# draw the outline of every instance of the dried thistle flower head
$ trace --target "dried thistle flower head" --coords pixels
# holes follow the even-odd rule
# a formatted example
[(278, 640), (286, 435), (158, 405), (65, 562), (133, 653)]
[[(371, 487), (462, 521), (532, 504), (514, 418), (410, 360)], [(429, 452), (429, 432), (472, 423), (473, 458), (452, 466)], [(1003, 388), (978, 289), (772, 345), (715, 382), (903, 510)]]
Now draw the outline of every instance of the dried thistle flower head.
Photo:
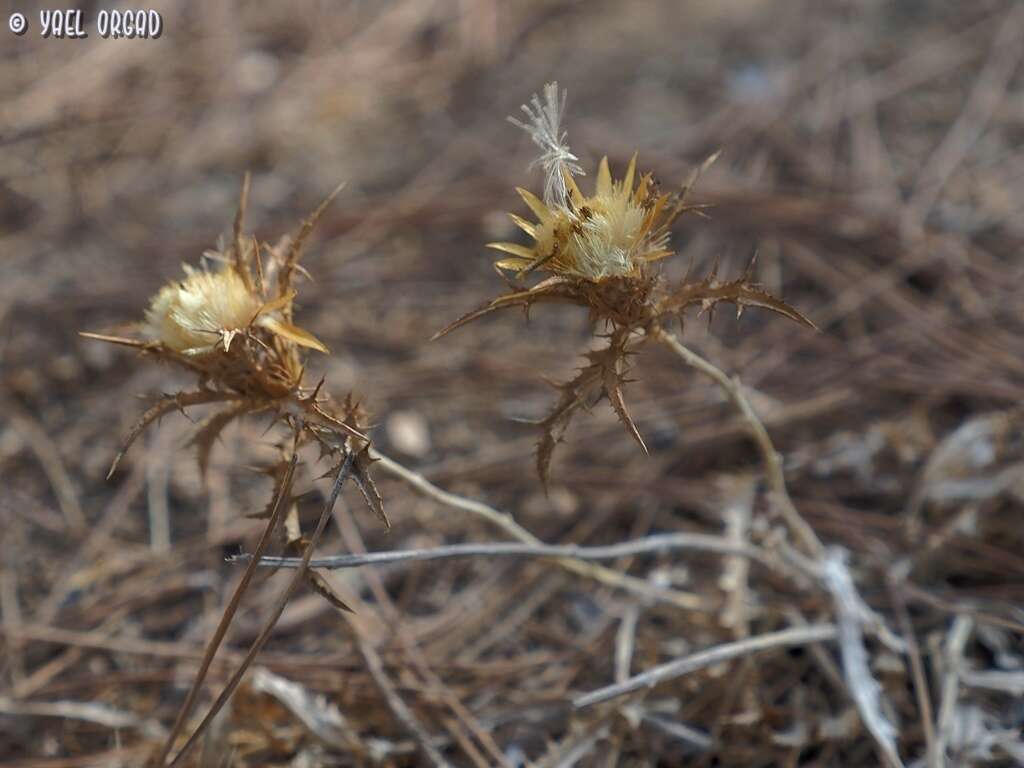
[(145, 335), (170, 349), (188, 355), (202, 355), (216, 351), (219, 346), (227, 350), (234, 335), (247, 329), (260, 312), (260, 304), (247, 288), (239, 275), (233, 270), (210, 272), (183, 265), (188, 278), (164, 286), (152, 300), (146, 315)]
[(511, 213), (513, 221), (535, 241), (532, 247), (508, 242), (491, 243), (487, 246), (511, 255), (496, 263), (497, 268), (523, 274), (537, 269), (596, 282), (613, 277), (642, 277), (645, 264), (669, 256), (667, 222), (663, 217), (668, 195), (659, 195), (650, 174), (645, 176), (634, 186), (636, 159), (634, 155), (622, 181), (613, 181), (606, 156), (600, 163), (594, 194), (588, 197), (582, 194), (569, 171), (563, 168), (561, 174), (566, 192), (565, 203), (544, 203), (526, 189), (516, 189), (538, 220), (533, 224)]
[(200, 469), (205, 473), (211, 450), (218, 436), (231, 421), (248, 414), (268, 413), (275, 423), (285, 423), (291, 430), (293, 451), (303, 442), (316, 442), (322, 454), (332, 456), (340, 467), (345, 457), (354, 453), (352, 475), (371, 508), (385, 520), (382, 504), (369, 473), (369, 440), (364, 430), (362, 413), (349, 395), (341, 407), (333, 407), (322, 391), (323, 380), (314, 389), (304, 385), (303, 353), (308, 350), (327, 353), (327, 347), (312, 334), (293, 323), (296, 275), (305, 272), (298, 264), (304, 242), (340, 187), (305, 221), (297, 235), (271, 248), (242, 233), (250, 178), (246, 177), (231, 245), (204, 254), (212, 269), (185, 266), (185, 279), (168, 282), (152, 299), (143, 322), (136, 325), (141, 339), (85, 332), (86, 337), (132, 347), (161, 361), (182, 367), (198, 375), (197, 389), (164, 396), (144, 414), (129, 433), (110, 470), (111, 474), (130, 445), (148, 426), (169, 411), (213, 402), (226, 406), (202, 423), (192, 442), (198, 446)]
[(550, 276), (529, 287), (518, 287), (453, 322), (434, 337), (442, 336), (467, 323), (498, 310), (547, 302), (572, 303), (588, 308), (593, 321), (606, 327), (607, 347), (587, 354), (587, 362), (573, 380), (557, 386), (562, 394), (552, 412), (540, 422), (542, 432), (536, 460), (541, 480), (546, 483), (553, 450), (577, 409), (597, 397), (606, 397), (631, 435), (646, 450), (640, 433), (625, 407), (622, 390), (627, 370), (626, 359), (674, 317), (681, 321), (686, 308), (696, 305), (710, 314), (720, 301), (735, 304), (738, 316), (747, 305), (765, 308), (813, 328), (813, 324), (789, 305), (772, 296), (752, 281), (752, 264), (739, 280), (718, 281), (716, 270), (702, 280), (688, 280), (672, 286), (652, 266), (675, 253), (670, 245), (671, 227), (684, 212), (699, 212), (703, 206), (688, 203), (688, 193), (718, 154), (709, 157), (676, 192), (662, 193), (651, 173), (638, 175), (635, 154), (621, 180), (613, 179), (607, 157), (600, 162), (592, 196), (583, 195), (573, 177), (582, 173), (561, 126), (566, 95), (559, 96), (557, 83), (546, 85), (543, 102), (536, 94), (523, 109), (529, 119), (526, 123), (510, 117), (513, 123), (527, 131), (542, 153), (536, 162), (546, 170), (543, 200), (524, 189), (516, 189), (537, 220), (533, 223), (513, 213), (509, 216), (534, 241), (530, 245), (508, 242), (491, 243), (487, 246), (507, 254), (494, 264), (499, 271), (521, 279), (538, 270)]
[(268, 303), (247, 286), (237, 270), (230, 267), (213, 271), (185, 266), (186, 279), (167, 284), (154, 296), (146, 313), (144, 334), (168, 349), (193, 358), (222, 351), (228, 353), (235, 337), (260, 329), (294, 340), (302, 346), (326, 353), (328, 349), (309, 333), (296, 335), (282, 319), (280, 310), (268, 310)]

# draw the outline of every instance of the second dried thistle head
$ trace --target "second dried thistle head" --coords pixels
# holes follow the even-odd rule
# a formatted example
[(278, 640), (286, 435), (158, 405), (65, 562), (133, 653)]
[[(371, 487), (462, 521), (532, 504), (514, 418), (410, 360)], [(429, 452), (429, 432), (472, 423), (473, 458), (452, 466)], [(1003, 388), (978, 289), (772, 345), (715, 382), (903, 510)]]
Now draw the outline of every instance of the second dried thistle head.
[(575, 378), (557, 386), (561, 396), (550, 414), (539, 422), (542, 432), (537, 451), (537, 468), (543, 483), (547, 481), (552, 453), (577, 409), (600, 397), (608, 399), (622, 423), (645, 451), (646, 446), (624, 403), (623, 392), (629, 356), (673, 319), (680, 319), (687, 308), (696, 305), (710, 313), (720, 301), (734, 304), (739, 314), (746, 306), (762, 307), (813, 328), (813, 324), (795, 309), (753, 282), (750, 268), (740, 279), (719, 282), (715, 271), (703, 279), (669, 283), (655, 267), (656, 263), (675, 254), (670, 244), (671, 227), (684, 212), (699, 212), (703, 206), (689, 203), (688, 196), (696, 181), (718, 155), (711, 156), (675, 191), (663, 193), (651, 173), (638, 174), (635, 154), (621, 180), (614, 179), (606, 156), (600, 162), (592, 195), (583, 194), (573, 177), (583, 173), (570, 149), (561, 123), (566, 100), (554, 82), (546, 85), (543, 100), (535, 95), (523, 109), (528, 121), (510, 120), (527, 131), (542, 153), (536, 162), (546, 170), (543, 200), (525, 189), (516, 189), (537, 221), (510, 214), (513, 222), (533, 240), (529, 245), (501, 241), (488, 246), (506, 254), (494, 264), (507, 280), (522, 280), (537, 271), (548, 276), (530, 286), (510, 282), (511, 290), (460, 318), (438, 333), (435, 338), (498, 310), (550, 302), (578, 304), (588, 309), (594, 324), (601, 323), (608, 341), (604, 348), (590, 353)]

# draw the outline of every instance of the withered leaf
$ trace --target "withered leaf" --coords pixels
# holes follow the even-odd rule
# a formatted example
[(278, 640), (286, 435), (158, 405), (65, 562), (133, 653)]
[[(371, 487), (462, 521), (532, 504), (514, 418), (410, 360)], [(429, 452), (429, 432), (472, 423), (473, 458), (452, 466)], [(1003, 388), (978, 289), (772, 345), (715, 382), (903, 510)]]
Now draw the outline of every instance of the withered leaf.
[(646, 445), (635, 423), (627, 410), (622, 393), (623, 375), (619, 369), (622, 364), (623, 356), (614, 355), (602, 361), (603, 368), (602, 372), (604, 393), (608, 398), (613, 409), (623, 424), (645, 453), (649, 453)]
[(348, 606), (337, 594), (326, 579), (319, 573), (314, 570), (307, 570), (305, 574), (305, 580), (310, 587), (325, 599), (333, 606), (338, 609), (349, 613), (354, 613), (353, 609)]
[(163, 396), (140, 417), (129, 431), (122, 442), (122, 446), (116, 455), (108, 472), (107, 480), (112, 476), (124, 455), (141, 433), (152, 423), (171, 411), (176, 410), (183, 410), (186, 406), (227, 401), (235, 398), (232, 394), (205, 390), (200, 390), (193, 392), (172, 394)]
[(207, 418), (188, 443), (197, 447), (197, 459), (201, 475), (205, 479), (207, 475), (209, 460), (212, 449), (221, 432), (236, 418), (259, 409), (261, 405), (243, 401), (226, 410), (220, 411)]
[[(245, 515), (251, 519), (269, 519), (276, 505), (276, 501), (281, 494), (284, 483), (288, 480), (290, 461), (283, 460), (274, 464), (257, 470), (261, 473), (270, 476), (273, 480), (273, 488), (270, 500), (262, 511)], [(293, 498), (281, 499), (281, 504), (292, 504)]]
[(555, 276), (546, 279), (527, 290), (517, 291), (497, 297), (489, 303), (458, 318), (433, 336), (431, 340), (436, 340), (477, 319), (497, 311), (513, 307), (530, 307), (533, 303), (548, 302), (581, 303), (575, 285), (579, 280)]
[(300, 346), (312, 349), (326, 354), (330, 351), (322, 342), (309, 332), (289, 322), (272, 317), (261, 317), (259, 324), (275, 334)]
[(537, 445), (536, 462), (538, 473), (542, 484), (546, 487), (548, 482), (551, 459), (555, 448), (562, 438), (576, 410), (586, 404), (587, 394), (602, 383), (602, 366), (591, 364), (580, 369), (579, 373), (570, 381), (555, 386), (561, 391), (560, 398), (551, 412), (539, 423), (542, 433)]
[(812, 329), (817, 329), (814, 323), (793, 307), (769, 293), (757, 284), (749, 282), (746, 277), (720, 284), (713, 275), (702, 281), (693, 283), (685, 283), (677, 288), (665, 299), (661, 302), (661, 309), (666, 312), (682, 313), (688, 306), (700, 304), (705, 311), (711, 310), (717, 303), (726, 302), (736, 305), (739, 311), (748, 306), (766, 309), (786, 317)]
[(368, 447), (361, 450), (356, 454), (352, 472), (352, 476), (367, 505), (382, 521), (389, 530), (391, 525), (384, 509), (382, 497), (369, 471), (371, 466), (374, 462), (370, 455)]

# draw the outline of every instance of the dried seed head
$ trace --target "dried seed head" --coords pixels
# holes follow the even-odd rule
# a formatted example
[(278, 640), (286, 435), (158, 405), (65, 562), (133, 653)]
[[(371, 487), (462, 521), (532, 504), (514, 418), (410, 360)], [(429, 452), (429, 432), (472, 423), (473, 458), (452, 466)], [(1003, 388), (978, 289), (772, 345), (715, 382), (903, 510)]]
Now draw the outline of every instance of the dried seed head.
[(145, 334), (151, 339), (176, 352), (195, 356), (207, 354), (219, 349), (228, 349), (233, 336), (249, 327), (258, 318), (263, 302), (248, 289), (240, 276), (234, 269), (228, 268), (215, 272), (195, 269), (185, 264), (186, 279), (167, 284), (154, 296), (145, 316)]
[[(255, 238), (242, 233), (250, 180), (246, 176), (234, 225), (233, 243), (203, 255), (220, 266), (212, 270), (184, 266), (186, 277), (166, 284), (152, 299), (141, 324), (142, 339), (87, 333), (90, 338), (135, 348), (156, 358), (188, 369), (198, 377), (196, 390), (165, 395), (143, 414), (129, 432), (110, 470), (111, 475), (130, 444), (149, 426), (173, 410), (217, 404), (219, 408), (202, 421), (191, 442), (197, 449), (200, 471), (205, 474), (216, 439), (231, 422), (249, 415), (264, 414), (274, 424), (290, 428), (293, 452), (304, 443), (314, 443), (335, 462), (336, 472), (350, 473), (371, 509), (387, 523), (381, 499), (370, 473), (369, 438), (363, 427), (364, 416), (350, 396), (339, 410), (323, 391), (323, 379), (312, 390), (303, 384), (305, 370), (302, 353), (308, 348), (326, 353), (328, 349), (310, 333), (292, 323), (295, 275), (306, 273), (298, 263), (304, 243), (322, 213), (341, 188), (336, 189), (303, 223), (297, 235), (274, 248), (259, 245)], [(275, 464), (276, 498), (294, 468), (294, 460)]]
[(597, 282), (616, 277), (642, 277), (644, 264), (670, 255), (667, 226), (663, 226), (667, 196), (658, 196), (649, 174), (634, 185), (636, 159), (634, 155), (623, 180), (613, 181), (606, 157), (601, 161), (594, 193), (590, 198), (583, 195), (569, 173), (564, 173), (567, 195), (566, 205), (548, 205), (525, 190), (517, 190), (539, 220), (535, 225), (512, 214), (513, 221), (535, 239), (533, 248), (506, 242), (488, 244), (493, 248), (513, 255), (496, 263), (499, 268), (521, 273), (540, 268), (560, 275)]

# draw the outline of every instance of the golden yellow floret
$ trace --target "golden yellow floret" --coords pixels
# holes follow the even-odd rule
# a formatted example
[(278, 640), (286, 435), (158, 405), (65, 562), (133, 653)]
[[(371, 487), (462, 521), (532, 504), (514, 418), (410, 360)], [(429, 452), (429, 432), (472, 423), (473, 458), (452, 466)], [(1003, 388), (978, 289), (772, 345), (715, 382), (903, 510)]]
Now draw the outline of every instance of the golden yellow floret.
[(657, 225), (668, 197), (655, 194), (650, 176), (646, 175), (634, 186), (636, 159), (634, 155), (622, 181), (613, 181), (606, 157), (600, 162), (594, 194), (584, 198), (570, 173), (562, 172), (568, 192), (566, 205), (547, 204), (525, 189), (516, 189), (538, 220), (535, 225), (511, 213), (512, 220), (535, 240), (531, 247), (509, 242), (489, 243), (488, 247), (508, 253), (511, 257), (497, 261), (498, 268), (522, 273), (540, 268), (553, 273), (598, 282), (610, 277), (639, 276), (645, 263), (671, 255), (672, 251), (667, 249), (668, 235), (666, 229)]

